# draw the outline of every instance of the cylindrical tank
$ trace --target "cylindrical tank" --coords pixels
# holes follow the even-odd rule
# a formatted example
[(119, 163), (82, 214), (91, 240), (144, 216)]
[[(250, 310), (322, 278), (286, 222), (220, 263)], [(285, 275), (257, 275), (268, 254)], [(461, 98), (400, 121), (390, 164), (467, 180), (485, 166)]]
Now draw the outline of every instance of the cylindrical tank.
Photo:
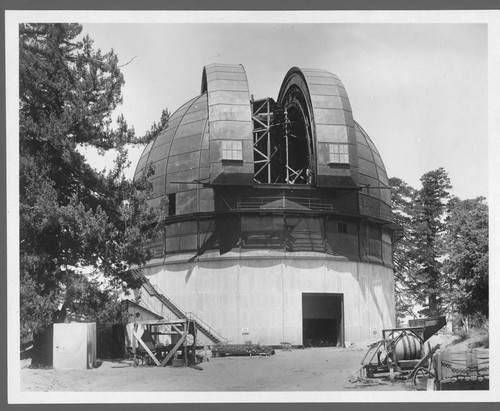
[(423, 344), (421, 339), (416, 335), (407, 333), (403, 333), (396, 338), (396, 342), (394, 352), (394, 357), (395, 361), (406, 360), (413, 360), (422, 358), (423, 350)]

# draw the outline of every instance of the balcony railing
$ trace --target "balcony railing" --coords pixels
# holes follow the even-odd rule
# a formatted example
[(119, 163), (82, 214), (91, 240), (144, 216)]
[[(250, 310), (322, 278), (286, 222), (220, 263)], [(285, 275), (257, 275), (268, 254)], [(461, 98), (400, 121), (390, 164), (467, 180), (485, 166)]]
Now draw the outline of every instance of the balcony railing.
[(356, 216), (366, 216), (384, 220), (385, 221), (394, 221), (394, 216), (392, 212), (364, 204), (360, 205), (359, 213), (356, 208), (352, 207), (343, 206), (335, 203), (335, 200), (327, 200), (301, 197), (281, 196), (277, 196), (271, 197), (268, 196), (264, 197), (253, 197), (236, 202), (236, 209), (241, 211), (250, 210), (297, 210), (332, 213), (341, 215)]

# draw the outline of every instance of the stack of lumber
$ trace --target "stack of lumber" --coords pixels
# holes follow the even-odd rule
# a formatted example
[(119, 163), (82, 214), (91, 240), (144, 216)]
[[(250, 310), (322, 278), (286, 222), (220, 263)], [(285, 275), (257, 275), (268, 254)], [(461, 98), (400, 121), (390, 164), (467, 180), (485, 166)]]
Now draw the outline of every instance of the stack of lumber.
[(212, 348), (212, 353), (213, 357), (226, 356), (238, 356), (271, 355), (275, 354), (274, 350), (270, 347), (264, 345), (256, 344), (215, 344)]

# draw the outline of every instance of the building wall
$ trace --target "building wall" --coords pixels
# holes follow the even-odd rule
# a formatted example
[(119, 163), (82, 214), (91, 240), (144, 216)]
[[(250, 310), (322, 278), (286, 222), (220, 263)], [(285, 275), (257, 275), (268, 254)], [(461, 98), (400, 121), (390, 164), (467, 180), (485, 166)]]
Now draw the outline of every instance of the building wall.
[[(347, 261), (313, 253), (294, 254), (294, 257), (252, 256), (234, 258), (224, 257), (195, 262), (182, 262), (145, 267), (143, 272), (153, 284), (185, 312), (192, 312), (213, 328), (232, 343), (257, 342), (274, 345), (284, 341), (302, 345), (302, 293), (343, 293), (344, 307), (344, 327), (346, 343), (364, 341), (380, 338), (382, 329), (395, 327), (393, 279), (393, 269), (379, 265)], [(248, 328), (248, 334), (241, 333), (244, 328)], [(150, 297), (143, 292), (142, 300)]]

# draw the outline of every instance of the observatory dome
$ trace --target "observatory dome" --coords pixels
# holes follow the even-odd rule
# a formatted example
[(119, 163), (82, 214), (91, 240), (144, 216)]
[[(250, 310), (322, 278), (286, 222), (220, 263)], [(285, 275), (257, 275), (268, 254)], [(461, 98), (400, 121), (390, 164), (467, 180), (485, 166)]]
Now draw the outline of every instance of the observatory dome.
[(170, 310), (176, 317), (187, 311), (194, 313), (235, 343), (257, 337), (262, 343), (275, 344), (285, 340), (300, 345), (312, 340), (324, 339), (335, 345), (374, 338), (380, 329), (395, 326), (392, 247), (397, 227), (392, 222), (390, 187), (382, 158), (370, 137), (355, 120), (346, 90), (339, 78), (326, 70), (293, 68), (286, 73), (276, 98), (267, 97), (255, 99), (250, 94), (245, 69), (240, 65), (211, 64), (203, 69), (200, 94), (190, 100), (173, 113), (166, 128), (144, 150), (136, 168), (135, 179), (146, 173), (152, 181), (154, 199), (167, 199), (165, 226), (157, 242), (147, 244), (155, 257), (139, 270), (157, 290), (162, 290), (161, 299), (152, 291), (140, 297), (151, 306), (158, 304), (158, 313)]
[[(216, 129), (220, 123), (234, 127), (230, 122), (242, 127), (252, 122), (251, 103), (244, 68), (240, 66), (211, 65), (204, 68), (202, 94), (190, 100), (174, 112), (169, 121), (168, 128), (146, 146), (136, 167), (135, 179), (152, 166), (154, 171), (152, 181), (154, 198), (176, 194), (176, 215), (194, 212), (213, 211), (212, 197), (202, 185), (211, 181), (211, 169), (215, 148), (220, 149), (220, 140), (210, 139), (210, 124)], [(371, 214), (380, 213), (380, 217), (390, 219), (390, 193), (387, 175), (383, 161), (374, 143), (360, 125), (354, 121), (347, 94), (340, 80), (331, 73), (321, 70), (302, 70), (294, 67), (287, 76), (279, 93), (284, 96), (288, 81), (298, 74), (308, 80), (306, 91), (315, 90), (317, 94), (310, 95), (313, 101), (322, 101), (329, 92), (330, 101), (310, 107), (312, 122), (314, 113), (322, 123), (313, 124), (312, 133), (325, 133), (325, 128), (333, 128), (334, 132), (342, 132), (351, 136), (338, 141), (349, 141), (348, 163), (335, 165), (330, 162), (330, 152), (316, 140), (317, 160), (316, 167), (329, 168), (332, 175), (347, 175), (342, 170), (349, 169), (351, 178), (337, 178), (339, 185), (356, 185), (359, 189), (360, 200)], [(240, 174), (238, 168), (243, 168), (244, 162), (253, 162), (255, 159), (229, 160), (220, 159), (220, 153), (215, 153), (217, 158), (227, 169), (233, 169), (233, 182), (237, 185), (248, 185), (248, 176)], [(213, 106), (221, 105), (221, 98), (214, 98), (216, 94), (226, 93), (225, 108), (237, 113), (232, 118), (220, 119), (220, 112), (209, 109), (209, 99)], [(242, 143), (243, 154), (252, 153), (253, 131), (246, 126), (245, 134), (236, 136)], [(207, 72), (209, 84), (215, 89), (209, 93), (207, 86)], [(225, 85), (229, 83), (235, 90), (227, 91)], [(242, 181), (236, 181), (239, 174)], [(216, 79), (210, 83), (210, 78)]]

